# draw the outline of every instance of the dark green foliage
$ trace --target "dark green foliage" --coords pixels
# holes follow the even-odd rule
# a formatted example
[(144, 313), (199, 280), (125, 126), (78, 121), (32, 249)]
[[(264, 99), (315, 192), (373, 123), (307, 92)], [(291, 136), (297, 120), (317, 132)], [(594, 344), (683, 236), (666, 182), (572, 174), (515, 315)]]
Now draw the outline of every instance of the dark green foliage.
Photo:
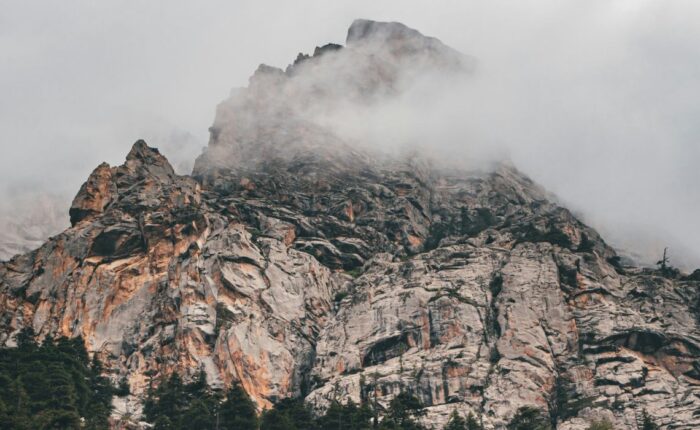
[(465, 419), (455, 411), (453, 411), (448, 422), (444, 428), (444, 430), (482, 430), (482, 426), (473, 413), (469, 413), (466, 419)]
[[(367, 430), (375, 429), (386, 430), (424, 430), (415, 420), (424, 415), (423, 406), (419, 399), (410, 394), (403, 393), (394, 398), (379, 425), (374, 424), (374, 410), (365, 403), (358, 405), (351, 401), (344, 404), (333, 401), (323, 416), (315, 416), (302, 399), (284, 399), (275, 404), (272, 409), (264, 411), (258, 420), (254, 404), (240, 385), (234, 383), (224, 399), (207, 386), (204, 373), (200, 373), (199, 377), (192, 383), (186, 385), (178, 375), (174, 374), (149, 391), (144, 406), (144, 414), (147, 420), (153, 424), (155, 430), (203, 430), (208, 429), (231, 430)], [(470, 414), (464, 428), (470, 430), (482, 430), (475, 418)], [(0, 403), (0, 411), (4, 407)]]
[(657, 430), (660, 428), (659, 427), (648, 414), (645, 409), (642, 414), (642, 421), (641, 430)]
[[(182, 429), (200, 430), (208, 430), (216, 428), (216, 414), (217, 404), (211, 402), (206, 399), (202, 400), (194, 398), (183, 411), (181, 421), (180, 421)], [(244, 428), (242, 427), (218, 427), (227, 429), (240, 428)], [(250, 427), (250, 429), (255, 429), (255, 427)]]
[(130, 394), (130, 387), (128, 383), (128, 381), (125, 377), (120, 380), (120, 381), (114, 393), (114, 395), (122, 397)]
[(320, 430), (364, 430), (372, 428), (372, 420), (373, 414), (371, 409), (366, 405), (357, 406), (351, 399), (344, 405), (336, 401), (331, 404), (325, 415), (318, 418), (316, 427)]
[(358, 278), (363, 272), (362, 267), (357, 267), (346, 271), (346, 273), (347, 273), (354, 278)]
[(577, 252), (591, 252), (593, 251), (595, 246), (595, 242), (589, 239), (588, 235), (586, 233), (582, 233), (581, 235), (581, 239), (578, 247)]
[(420, 430), (425, 428), (417, 423), (416, 419), (426, 414), (422, 402), (416, 397), (409, 393), (403, 392), (398, 395), (391, 401), (390, 406), (379, 428), (382, 430)]
[(483, 428), (479, 420), (475, 417), (473, 413), (470, 412), (468, 416), (467, 415), (466, 428), (468, 430), (482, 430)]
[(227, 394), (225, 402), (221, 405), (220, 412), (220, 429), (257, 429), (258, 425), (257, 412), (254, 404), (240, 385), (236, 383), (231, 388)]
[(552, 426), (548, 416), (537, 408), (531, 407), (522, 407), (517, 412), (511, 421), (507, 426), (507, 430), (551, 430)]
[(298, 427), (291, 418), (284, 413), (280, 411), (273, 408), (273, 409), (264, 413), (262, 417), (261, 430), (301, 430), (302, 428)]
[(334, 303), (337, 305), (346, 297), (348, 296), (348, 293), (346, 292), (339, 292), (335, 294), (334, 299)]
[(55, 340), (48, 338), (40, 346), (34, 342), (34, 332), (30, 329), (24, 329), (16, 337), (18, 348), (0, 348), (0, 428), (15, 429), (83, 429), (94, 430), (107, 428), (113, 388), (107, 379), (101, 376), (102, 368), (97, 358), (90, 362), (81, 338)]
[(261, 430), (312, 430), (317, 429), (314, 417), (310, 410), (304, 403), (302, 399), (284, 399), (276, 404), (273, 409), (264, 412), (262, 416)]
[[(144, 414), (147, 420), (152, 423), (157, 430), (203, 430), (207, 429), (234, 430), (368, 430), (372, 428), (371, 422), (373, 415), (372, 410), (366, 405), (357, 405), (350, 401), (344, 405), (334, 402), (324, 416), (316, 417), (301, 399), (283, 399), (270, 410), (264, 411), (258, 420), (255, 405), (239, 384), (234, 384), (227, 393), (225, 399), (209, 389), (203, 372), (195, 381), (189, 384), (184, 384), (178, 375), (174, 374), (149, 391), (144, 407)], [(420, 429), (415, 427), (395, 427), (399, 429)], [(414, 407), (409, 405), (402, 409)]]
[[(369, 430), (373, 429), (386, 430), (421, 430), (425, 428), (417, 423), (416, 419), (424, 415), (423, 406), (419, 399), (412, 395), (403, 393), (394, 398), (389, 407), (385, 412), (381, 421), (377, 426), (374, 422), (374, 410), (366, 403), (358, 405), (351, 401), (344, 404), (336, 401), (332, 402), (324, 415), (315, 417), (301, 399), (286, 399), (279, 402), (270, 410), (262, 412), (261, 430)], [(470, 430), (480, 430), (480, 427), (464, 427)]]
[(700, 281), (700, 269), (696, 269), (689, 275), (684, 278), (684, 280), (689, 281)]
[(676, 278), (680, 273), (680, 271), (669, 264), (670, 260), (667, 254), (668, 248), (664, 248), (662, 259), (655, 263), (659, 266), (659, 270), (663, 276), (670, 278)]
[(255, 406), (242, 388), (237, 383), (229, 390), (224, 401), (220, 394), (210, 389), (207, 383), (205, 373), (201, 371), (197, 378), (191, 383), (185, 384), (178, 374), (174, 373), (166, 380), (161, 381), (157, 388), (150, 390), (144, 404), (144, 415), (149, 422), (153, 423), (155, 429), (164, 430), (207, 430), (211, 429), (228, 430), (255, 430), (259, 427)]
[(444, 428), (444, 430), (465, 430), (467, 425), (466, 421), (455, 409), (452, 413), (447, 423)]

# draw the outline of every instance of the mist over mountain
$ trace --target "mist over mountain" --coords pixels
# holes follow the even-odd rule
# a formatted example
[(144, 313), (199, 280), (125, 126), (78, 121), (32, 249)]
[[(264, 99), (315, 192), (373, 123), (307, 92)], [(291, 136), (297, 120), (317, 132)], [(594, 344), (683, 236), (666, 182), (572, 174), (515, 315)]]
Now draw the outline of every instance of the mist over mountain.
[[(358, 19), (351, 23), (343, 43), (321, 44), (283, 68), (260, 64), (245, 85), (218, 104), (206, 148), (188, 160), (193, 135), (180, 131), (159, 142), (164, 152), (140, 138), (118, 164), (96, 163), (67, 210), (69, 225), (32, 250), (0, 263), (0, 346), (18, 356), (63, 345), (72, 345), (64, 361), (77, 360), (94, 385), (111, 395), (111, 411), (104, 410), (102, 393), (95, 403), (101, 423), (110, 411), (109, 428), (186, 428), (196, 419), (219, 423), (218, 408), (235, 401), (249, 412), (245, 429), (346, 428), (329, 418), (340, 409), (362, 419), (365, 429), (439, 429), (466, 417), (483, 429), (528, 428), (586, 430), (599, 426), (632, 430), (644, 425), (691, 430), (700, 425), (700, 271), (684, 271), (665, 260), (653, 267), (641, 267), (611, 246), (599, 232), (517, 167), (523, 154), (515, 150), (513, 135), (545, 120), (534, 109), (528, 127), (521, 128), (499, 97), (486, 97), (496, 88), (478, 55), (466, 54), (399, 22)], [(38, 415), (7, 399), (22, 398), (40, 405), (44, 395), (15, 384), (1, 397), (0, 420), (37, 426), (71, 420), (77, 429), (91, 408), (73, 405), (55, 417), (42, 409)], [(22, 209), (30, 204), (6, 218), (16, 233), (42, 224)], [(53, 228), (12, 237), (29, 243)], [(42, 215), (56, 213), (50, 203), (43, 206)], [(105, 388), (103, 376), (122, 389)], [(181, 154), (170, 162), (165, 151)]]

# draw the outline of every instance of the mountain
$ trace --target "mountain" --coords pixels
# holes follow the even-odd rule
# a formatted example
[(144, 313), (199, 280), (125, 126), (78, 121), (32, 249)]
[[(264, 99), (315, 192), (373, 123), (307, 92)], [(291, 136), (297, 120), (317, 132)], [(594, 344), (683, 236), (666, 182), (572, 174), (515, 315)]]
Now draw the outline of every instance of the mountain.
[(645, 411), (663, 428), (700, 429), (700, 276), (623, 265), (614, 250), (545, 191), (507, 162), (477, 170), (448, 166), (420, 151), (383, 152), (357, 143), (334, 130), (334, 113), (366, 108), (397, 96), (425, 76), (470, 76), (476, 61), (401, 24), (356, 20), (349, 29), (346, 46), (330, 44), (317, 48), (312, 56), (300, 54), (286, 70), (261, 65), (246, 88), (237, 90), (218, 107), (207, 150), (197, 159), (192, 176), (177, 175), (165, 157), (142, 141), (136, 142), (121, 166), (98, 165), (78, 192), (70, 208), (71, 227), (32, 251), (0, 264), (0, 343), (11, 347), (19, 330), (31, 326), (39, 337), (82, 336), (88, 351), (100, 358), (113, 382), (127, 377), (132, 395), (115, 399), (116, 414), (138, 416), (148, 384), (175, 371), (190, 381), (203, 370), (210, 385), (223, 388), (237, 380), (261, 410), (284, 398), (302, 396), (319, 413), (335, 399), (385, 406), (399, 393), (411, 392), (426, 405), (424, 424), (440, 429), (453, 411), (480, 416), (486, 428), (503, 428), (522, 406), (532, 406), (548, 412), (558, 429), (585, 429), (596, 419), (607, 418), (619, 429), (635, 429)]

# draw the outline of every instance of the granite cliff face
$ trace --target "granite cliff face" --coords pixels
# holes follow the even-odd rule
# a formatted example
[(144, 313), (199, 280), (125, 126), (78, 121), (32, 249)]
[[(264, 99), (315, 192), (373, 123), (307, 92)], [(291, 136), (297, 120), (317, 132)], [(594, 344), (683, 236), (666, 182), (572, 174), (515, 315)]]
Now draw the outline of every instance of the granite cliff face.
[(238, 380), (261, 409), (288, 396), (302, 396), (319, 411), (337, 398), (385, 405), (402, 390), (410, 390), (427, 405), (426, 425), (441, 429), (451, 411), (476, 412), (487, 429), (502, 428), (520, 406), (532, 405), (550, 412), (559, 429), (585, 429), (593, 418), (607, 417), (620, 429), (635, 429), (644, 409), (665, 429), (700, 429), (700, 278), (625, 266), (603, 239), (512, 166), (504, 164), (478, 172), (443, 168), (420, 154), (378, 155), (342, 139), (318, 115), (346, 104), (371, 105), (380, 96), (396, 95), (423, 73), (466, 74), (475, 66), (471, 59), (400, 24), (357, 21), (350, 28), (346, 47), (327, 45), (283, 70), (261, 65), (247, 88), (239, 90), (219, 106), (208, 150), (197, 160), (192, 177), (176, 175), (165, 157), (139, 140), (121, 166), (98, 165), (78, 193), (70, 209), (71, 227), (33, 251), (0, 264), (0, 342), (11, 346), (19, 329), (30, 325), (39, 336), (82, 336), (115, 381), (127, 376), (133, 395), (116, 400), (117, 413), (139, 413), (139, 402), (150, 381), (175, 371), (191, 377), (203, 369), (211, 385), (223, 386)]

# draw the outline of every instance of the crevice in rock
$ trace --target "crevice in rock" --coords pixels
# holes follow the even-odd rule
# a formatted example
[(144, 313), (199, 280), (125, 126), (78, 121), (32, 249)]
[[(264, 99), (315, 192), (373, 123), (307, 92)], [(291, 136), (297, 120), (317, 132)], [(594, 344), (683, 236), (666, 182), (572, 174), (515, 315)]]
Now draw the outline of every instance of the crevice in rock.
[(397, 335), (382, 339), (374, 344), (366, 351), (362, 360), (362, 366), (365, 367), (373, 366), (384, 362), (390, 359), (401, 355), (410, 348), (409, 337), (412, 334), (409, 332), (405, 332)]

